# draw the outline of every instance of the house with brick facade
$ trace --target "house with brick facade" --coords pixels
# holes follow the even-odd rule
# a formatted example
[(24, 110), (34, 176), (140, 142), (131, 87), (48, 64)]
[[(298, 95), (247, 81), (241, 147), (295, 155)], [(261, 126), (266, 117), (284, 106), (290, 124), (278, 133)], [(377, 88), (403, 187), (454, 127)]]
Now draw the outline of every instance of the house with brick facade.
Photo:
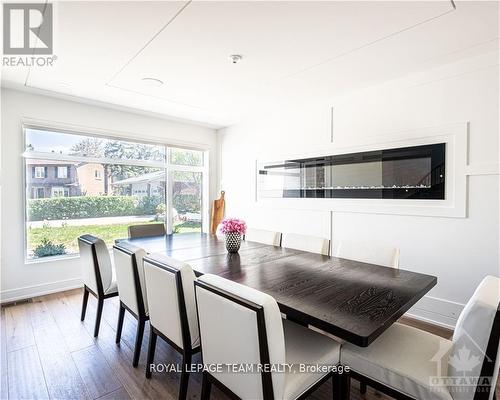
[(104, 166), (99, 163), (68, 162), (47, 160), (29, 159), (26, 163), (26, 179), (27, 195), (29, 199), (59, 197), (68, 197), (85, 195), (92, 196), (103, 195), (107, 193), (107, 178), (104, 172)]

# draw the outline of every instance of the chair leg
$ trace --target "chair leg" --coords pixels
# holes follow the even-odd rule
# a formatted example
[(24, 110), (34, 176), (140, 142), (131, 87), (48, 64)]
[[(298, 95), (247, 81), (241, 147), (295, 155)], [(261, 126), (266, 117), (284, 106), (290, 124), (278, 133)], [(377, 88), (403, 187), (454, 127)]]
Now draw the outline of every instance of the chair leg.
[(151, 378), (151, 365), (153, 364), (156, 345), (157, 339), (157, 335), (153, 330), (151, 327), (150, 332), (149, 343), (148, 350), (146, 368), (146, 378), (149, 379)]
[(87, 286), (84, 286), (83, 299), (82, 304), (81, 317), (81, 321), (84, 321), (86, 313), (87, 305), (89, 296), (89, 292), (86, 287)]
[(140, 318), (137, 323), (137, 329), (135, 346), (133, 360), (133, 367), (137, 367), (138, 366), (141, 349), (144, 331), (145, 325), (145, 320)]
[(192, 356), (190, 352), (185, 352), (187, 353), (184, 353), (182, 364), (183, 364), (183, 369), (181, 375), (180, 387), (179, 392), (179, 400), (185, 400), (187, 396), (187, 392), (189, 380), (189, 374), (188, 369), (191, 363), (191, 360)]
[(206, 372), (203, 372), (202, 383), (201, 400), (208, 400), (210, 399), (210, 395), (212, 383), (210, 381)]
[(333, 399), (336, 400), (340, 399), (341, 393), (342, 393), (341, 388), (341, 375), (338, 373), (333, 373), (332, 376), (332, 391)]
[(104, 301), (104, 299), (98, 299), (97, 311), (95, 324), (94, 333), (94, 337), (96, 337), (98, 336), (100, 324), (102, 313)]
[(340, 386), (341, 388), (341, 392), (340, 399), (343, 400), (349, 400), (350, 398), (350, 388), (351, 380), (350, 375), (349, 373), (344, 371), (341, 375), (341, 382)]
[(367, 384), (364, 382), (360, 382), (360, 393), (362, 394), (366, 394), (367, 390)]
[(119, 313), (117, 325), (116, 336), (115, 341), (118, 345), (120, 343), (122, 331), (124, 320), (125, 313), (125, 309), (120, 301)]

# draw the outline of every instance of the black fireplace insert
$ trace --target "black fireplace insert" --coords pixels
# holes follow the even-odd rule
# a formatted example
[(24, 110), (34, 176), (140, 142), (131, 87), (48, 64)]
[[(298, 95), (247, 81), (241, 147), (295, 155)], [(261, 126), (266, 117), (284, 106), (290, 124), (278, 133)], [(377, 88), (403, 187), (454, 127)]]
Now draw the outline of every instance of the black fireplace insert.
[(260, 197), (301, 198), (360, 198), (383, 199), (445, 199), (445, 143), (344, 154), (301, 159), (293, 159), (260, 165), (258, 169), (258, 191)]

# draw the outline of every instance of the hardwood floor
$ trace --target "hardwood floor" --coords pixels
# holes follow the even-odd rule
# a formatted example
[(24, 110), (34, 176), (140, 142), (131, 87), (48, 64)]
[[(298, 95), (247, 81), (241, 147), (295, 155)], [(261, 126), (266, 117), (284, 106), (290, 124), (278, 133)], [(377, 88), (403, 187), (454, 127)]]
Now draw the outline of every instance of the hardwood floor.
[[(172, 373), (155, 373), (150, 381), (144, 376), (149, 332), (149, 326), (145, 331), (140, 360), (138, 369), (131, 366), (135, 339), (136, 320), (126, 313), (120, 346), (115, 344), (115, 333), (118, 314), (119, 298), (113, 298), (105, 301), (99, 337), (94, 340), (93, 332), (97, 301), (90, 295), (86, 319), (82, 324), (79, 319), (82, 295), (82, 290), (73, 290), (35, 298), (31, 301), (1, 308), (1, 359), (1, 399), (98, 399), (102, 400), (141, 399), (177, 399), (180, 374)], [(158, 340), (155, 362), (160, 363), (177, 363), (181, 361), (179, 354), (162, 341)], [(351, 399), (390, 399), (369, 388), (366, 395), (360, 395), (358, 382), (352, 381)], [(450, 337), (451, 331), (405, 318), (403, 322), (445, 337)], [(189, 399), (199, 399), (201, 391), (201, 374), (191, 374), (188, 395)], [(332, 398), (331, 384), (326, 382), (309, 398), (319, 400)], [(215, 387), (212, 391), (212, 399), (227, 399), (219, 390)], [(200, 362), (200, 357), (196, 354), (192, 363)], [(500, 393), (497, 384), (497, 398)]]

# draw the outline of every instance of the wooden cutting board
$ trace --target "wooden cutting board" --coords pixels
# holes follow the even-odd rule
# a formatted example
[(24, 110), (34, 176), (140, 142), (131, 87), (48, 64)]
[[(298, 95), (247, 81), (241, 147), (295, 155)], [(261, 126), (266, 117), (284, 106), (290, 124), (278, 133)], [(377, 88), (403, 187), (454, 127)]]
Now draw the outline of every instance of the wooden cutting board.
[(225, 207), (225, 198), (224, 200), (225, 192), (221, 190), (220, 198), (215, 200), (214, 199), (211, 216), (211, 221), (210, 232), (211, 234), (215, 234), (218, 226), (224, 217)]

